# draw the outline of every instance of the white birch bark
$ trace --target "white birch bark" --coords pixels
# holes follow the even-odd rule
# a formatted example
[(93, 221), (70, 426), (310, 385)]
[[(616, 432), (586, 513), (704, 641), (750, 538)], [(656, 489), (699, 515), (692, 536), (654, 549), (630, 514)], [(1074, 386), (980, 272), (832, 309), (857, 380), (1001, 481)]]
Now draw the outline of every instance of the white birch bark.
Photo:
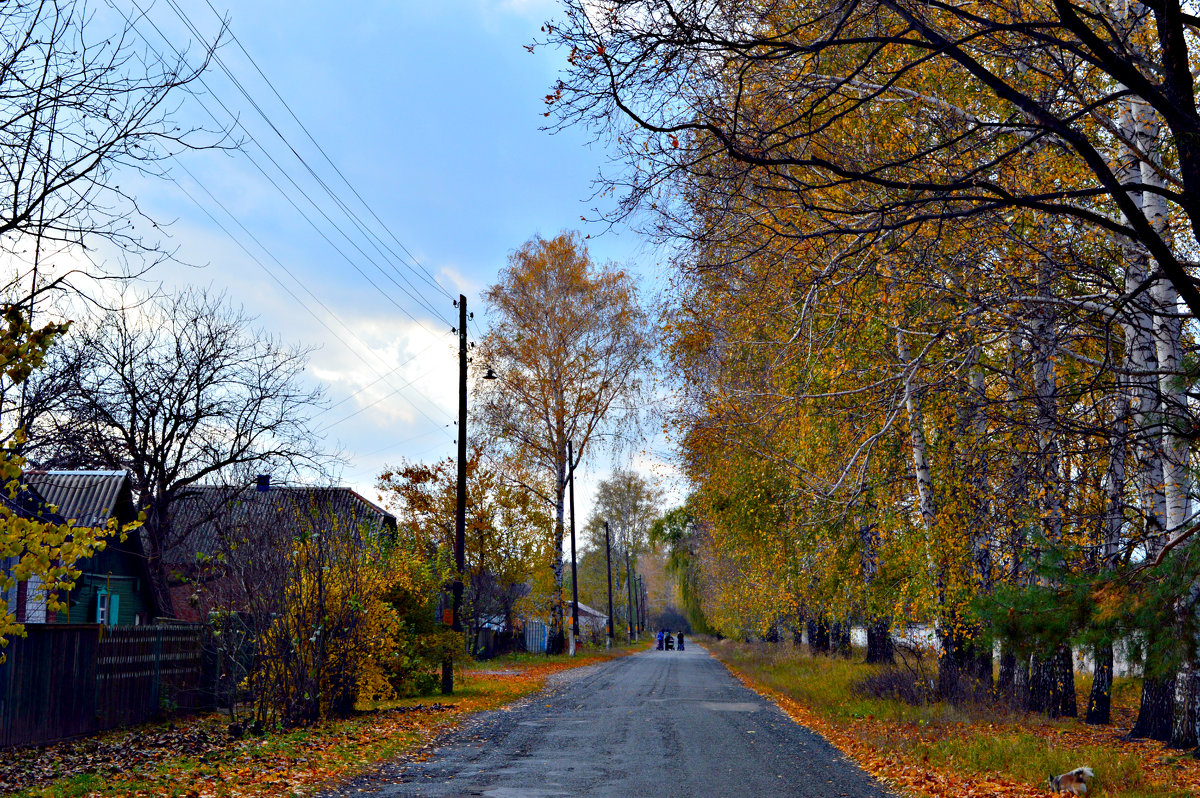
[[(1154, 376), (1159, 371), (1158, 354), (1154, 332), (1153, 296), (1143, 292), (1124, 307), (1125, 360), (1130, 372), (1128, 384), (1139, 497), (1152, 556), (1160, 542), (1160, 534), (1166, 525), (1165, 477), (1163, 469), (1160, 402), (1157, 381)], [(1125, 258), (1125, 291), (1128, 296), (1137, 291), (1149, 276), (1150, 262), (1144, 250), (1131, 242), (1124, 244)], [(1117, 176), (1125, 183), (1140, 182), (1140, 166), (1132, 148), (1123, 142), (1118, 155)], [(1119, 124), (1124, 142), (1136, 142), (1138, 127), (1133, 103), (1125, 106)], [(1141, 204), (1141, 191), (1131, 193), (1132, 199)]]
[[(1046, 302), (1036, 308), (1030, 348), (1031, 352), (1036, 413), (1035, 425), (1042, 494), (1043, 529), (1048, 540), (1052, 542), (1060, 539), (1062, 531), (1062, 499), (1059, 448), (1056, 430), (1057, 402), (1057, 379), (1055, 371), (1058, 338), (1052, 303)], [(1052, 278), (1050, 262), (1043, 262), (1039, 269), (1039, 294), (1050, 299)]]
[[(988, 496), (988, 473), (985, 461), (977, 464), (971, 476), (975, 515), (972, 525), (972, 555), (979, 581), (979, 587), (982, 592), (990, 592), (993, 579), (993, 561), (989, 531), (993, 527), (991, 505)], [(971, 407), (974, 441), (981, 442), (988, 438), (988, 422), (983, 410), (986, 405), (986, 386), (982, 370), (976, 366), (971, 373)]]
[(914, 386), (915, 370), (910, 368), (910, 354), (903, 332), (897, 332), (896, 340), (899, 360), (904, 370), (903, 394), (909, 421), (913, 466), (921, 517), (928, 531), (932, 531), (936, 520), (936, 510), (934, 501), (927, 445), (923, 430), (923, 421)]
[[(1164, 508), (1164, 522), (1170, 536), (1180, 532), (1188, 516), (1188, 474), (1189, 442), (1179, 431), (1186, 428), (1187, 403), (1183, 380), (1179, 377), (1183, 364), (1182, 319), (1179, 315), (1179, 292), (1168, 279), (1158, 279), (1153, 286), (1154, 311), (1153, 336), (1159, 371), (1158, 386), (1163, 421), (1159, 426), (1162, 442)], [(1140, 178), (1143, 185), (1165, 190), (1167, 184), (1160, 171), (1152, 161), (1159, 155), (1162, 130), (1161, 119), (1144, 103), (1136, 98), (1131, 103), (1141, 152), (1150, 157), (1140, 159)], [(1162, 195), (1154, 192), (1142, 192), (1141, 201), (1143, 212), (1160, 236), (1167, 240), (1169, 235), (1166, 201)]]

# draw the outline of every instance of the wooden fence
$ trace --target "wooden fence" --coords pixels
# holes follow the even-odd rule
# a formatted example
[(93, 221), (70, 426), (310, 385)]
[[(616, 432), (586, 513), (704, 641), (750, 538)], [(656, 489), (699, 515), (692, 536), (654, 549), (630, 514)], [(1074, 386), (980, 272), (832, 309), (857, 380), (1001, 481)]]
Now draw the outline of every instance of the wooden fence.
[(7, 661), (0, 665), (0, 747), (43, 743), (150, 720), (164, 711), (189, 711), (207, 706), (211, 691), (204, 689), (202, 631), (198, 625), (167, 625), (116, 627), (50, 624), (26, 626), (27, 638), (13, 638), (4, 651)]

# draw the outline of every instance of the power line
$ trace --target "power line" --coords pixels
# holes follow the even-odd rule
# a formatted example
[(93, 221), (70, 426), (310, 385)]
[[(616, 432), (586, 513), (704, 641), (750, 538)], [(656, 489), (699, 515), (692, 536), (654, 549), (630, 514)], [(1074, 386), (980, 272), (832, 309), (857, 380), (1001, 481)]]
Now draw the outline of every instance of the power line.
[(328, 412), (363, 393), (379, 383), (384, 381), (405, 366), (411, 363), (439, 342), (435, 340), (424, 348), (376, 379), (335, 403), (321, 410), (317, 415), (318, 416)]
[[(421, 293), (407, 276), (400, 272), (388, 258), (388, 254), (404, 262), (396, 253), (376, 236), (353, 210), (348, 206), (316, 171), (288, 139), (227, 65), (219, 53), (214, 53), (214, 60), (244, 98), (304, 167), (310, 175), (342, 211), (356, 228), (362, 233), (376, 250), (392, 268), (392, 269), (414, 292)], [(375, 215), (362, 198), (307, 130), (257, 65), (250, 59), (256, 69), (298, 124), (346, 184), (368, 211)], [(200, 30), (175, 0), (167, 0), (168, 4), (184, 24), (199, 38), (203, 38)], [(400, 285), (364, 252), (359, 248), (360, 253), (374, 264), (378, 270), (401, 290), (423, 304), (436, 317), (438, 312), (422, 298), (419, 298)], [(230, 29), (229, 34), (237, 43), (245, 54), (245, 49)], [(433, 282), (432, 287), (444, 294), (449, 296), (441, 286)], [(416, 274), (420, 274), (410, 266), (410, 270)], [(256, 142), (262, 150), (261, 143)]]
[(355, 417), (369, 409), (371, 409), (392, 396), (410, 386), (418, 380), (423, 379), (429, 375), (428, 371), (417, 377), (412, 378), (408, 383), (392, 390), (390, 393), (386, 394), (373, 402), (360, 408), (338, 420), (322, 428), (321, 432), (323, 433), (342, 423)]
[[(367, 361), (365, 357), (336, 332), (283, 282), (247, 247), (190, 192), (169, 173), (162, 174), (170, 180), (215, 224), (290, 296), (336, 339), (340, 342), (370, 370), (382, 378), (379, 371)], [(367, 351), (374, 353), (342, 320), (308, 289), (306, 285), (255, 237), (221, 201), (182, 164), (177, 164), (209, 197), (219, 207), (282, 269), (331, 317), (339, 322), (354, 339)], [(408, 397), (402, 397), (433, 424), (441, 426), (440, 422), (433, 419)], [(435, 405), (429, 397), (424, 397)]]
[[(217, 55), (216, 58), (221, 68), (242, 94), (303, 165), (309, 173), (362, 234), (365, 235), (375, 249), (412, 290), (411, 292), (398, 283), (369, 255), (321, 207), (291, 176), (254, 135), (222, 99), (214, 92), (208, 82), (201, 78), (200, 82), (229, 117), (237, 128), (241, 129), (259, 150), (279, 172), (329, 224), (394, 285), (406, 295), (437, 317), (438, 313), (422, 295), (416, 285), (398, 270), (381, 250), (378, 238), (316, 172), (290, 143), (257, 102), (250, 95), (244, 86)], [(431, 344), (403, 363), (382, 374), (366, 360), (361, 353), (334, 330), (310, 307), (273, 273), (271, 269), (240, 240), (237, 235), (218, 219), (190, 192), (174, 177), (165, 173), (198, 208), (232, 240), (294, 300), (299, 304), (331, 335), (348, 349), (373, 373), (377, 375), (377, 379), (322, 412), (326, 412), (352, 399), (380, 382), (385, 381), (397, 371), (435, 344)], [(347, 324), (343, 321), (308, 288), (302, 280), (282, 263), (208, 188), (185, 165), (177, 161), (178, 166), (205, 192), (213, 203), (218, 207), (267, 255), (318, 305), (356, 341), (383, 363), (383, 359), (361, 340)], [(248, 152), (243, 152), (250, 162), (292, 206), (319, 235), (382, 295), (413, 321), (428, 330), (425, 324), (391, 297), (355, 263), (353, 259), (323, 232), (320, 227), (291, 197), (255, 158)], [(305, 133), (350, 189), (355, 196), (396, 242), (422, 270), (418, 273), (389, 247), (383, 245), (393, 257), (399, 260), (428, 284), (443, 295), (450, 296), (445, 290), (412, 255), (386, 226), (349, 182), (296, 116), (255, 62), (255, 68), (270, 86), (272, 91), (280, 100)], [(323, 433), (407, 389), (413, 389), (419, 394), (424, 395), (419, 389), (414, 389), (416, 380), (411, 380), (398, 388), (393, 386), (393, 390), (382, 398), (325, 427)], [(162, 30), (135, 1), (134, 5), (162, 39), (185, 62), (185, 55), (175, 46)], [(109, 5), (121, 14), (157, 57), (163, 57), (143, 34), (134, 21), (109, 1)], [(405, 400), (419, 413), (438, 428), (442, 428), (441, 424), (433, 419), (407, 396), (403, 396)], [(198, 95), (193, 94), (200, 106), (218, 126), (222, 126), (221, 122), (208, 106)], [(172, 2), (172, 7), (190, 29), (199, 36), (199, 31), (179, 8)], [(252, 62), (254, 61), (239, 40), (238, 45)]]
[[(374, 211), (312, 135), (239, 39), (230, 26), (229, 34), (232, 39), (303, 132), (363, 206), (419, 270), (419, 276), (449, 299), (453, 299), (453, 295), (440, 284), (437, 279), (395, 235), (390, 228)], [(205, 1), (218, 19), (225, 20), (212, 4), (210, 0)], [(168, 0), (175, 6), (174, 0)]]
[[(438, 312), (422, 297), (409, 291), (399, 284), (338, 225), (271, 154), (213, 89), (202, 75), (198, 80), (225, 112), (235, 127), (240, 128), (259, 150), (302, 197), (349, 243), (369, 262), (404, 293), (438, 317)], [(339, 246), (335, 243), (248, 151), (242, 150), (246, 158), (314, 230), (324, 240), (382, 296), (417, 324), (424, 324), (386, 292)], [(134, 0), (133, 6), (181, 60), (186, 56), (170, 39), (140, 5)], [(121, 14), (158, 58), (163, 59), (162, 55), (141, 31), (130, 17), (108, 0), (109, 5)], [(221, 122), (199, 95), (192, 93), (198, 104), (219, 127)], [(236, 78), (222, 65), (222, 69), (236, 84)], [(343, 204), (334, 196), (335, 203)]]

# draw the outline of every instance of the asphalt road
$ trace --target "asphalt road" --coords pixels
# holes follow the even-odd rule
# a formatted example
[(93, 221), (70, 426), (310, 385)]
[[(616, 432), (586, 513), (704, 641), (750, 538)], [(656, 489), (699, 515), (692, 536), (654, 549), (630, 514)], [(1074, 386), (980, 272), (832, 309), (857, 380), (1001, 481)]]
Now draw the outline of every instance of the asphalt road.
[(738, 683), (725, 668), (700, 647), (690, 643), (686, 651), (651, 651), (557, 674), (543, 691), (503, 709), (483, 714), (452, 731), (425, 762), (392, 762), (328, 795), (387, 796), (491, 796), (498, 798), (566, 796), (689, 796), (753, 798), (757, 796), (803, 796), (807, 798), (884, 798), (889, 793), (817, 735), (794, 722), (778, 708)]

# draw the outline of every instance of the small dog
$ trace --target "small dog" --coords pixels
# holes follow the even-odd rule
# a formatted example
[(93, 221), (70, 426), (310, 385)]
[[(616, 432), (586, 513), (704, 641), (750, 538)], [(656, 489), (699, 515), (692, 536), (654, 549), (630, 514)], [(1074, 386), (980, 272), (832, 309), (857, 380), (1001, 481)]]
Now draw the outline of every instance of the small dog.
[(1070, 793), (1076, 796), (1084, 795), (1087, 791), (1087, 783), (1094, 775), (1092, 770), (1087, 767), (1081, 767), (1067, 773), (1057, 776), (1050, 775), (1049, 786), (1054, 792), (1065, 793)]

